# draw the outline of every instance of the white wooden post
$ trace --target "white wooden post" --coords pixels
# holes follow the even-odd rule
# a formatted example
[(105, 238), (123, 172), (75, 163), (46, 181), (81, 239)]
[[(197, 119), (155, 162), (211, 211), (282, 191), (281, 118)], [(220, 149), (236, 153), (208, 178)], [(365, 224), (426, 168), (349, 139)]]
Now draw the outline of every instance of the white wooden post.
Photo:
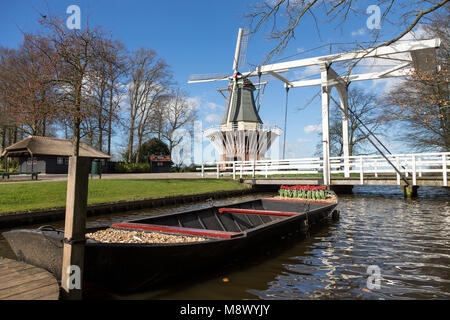
[(443, 186), (447, 187), (448, 186), (447, 175), (447, 170), (446, 153), (442, 154), (442, 158), (443, 174)]
[(233, 162), (233, 180), (236, 180), (236, 162)]
[(363, 158), (364, 157), (360, 156), (360, 184), (363, 185), (364, 183), (363, 168)]
[(240, 177), (242, 180), (243, 174), (243, 161), (240, 161)]
[(255, 178), (255, 171), (256, 161), (257, 160), (253, 159), (253, 163), (252, 174), (252, 178)]
[(219, 164), (217, 161), (216, 165), (217, 163), (217, 169), (216, 167), (217, 173), (217, 179), (221, 178), (220, 177)]
[(330, 99), (329, 94), (331, 89), (328, 85), (328, 64), (320, 64), (321, 76), (322, 103), (322, 133), (323, 155), (323, 175), (324, 185), (329, 185), (331, 176), (330, 173), (330, 161), (329, 154), (330, 156), (329, 133), (329, 105)]
[(265, 178), (269, 177), (268, 176), (268, 164), (266, 161), (265, 168)]
[(201, 170), (201, 177), (204, 178), (205, 177), (204, 168), (204, 163), (202, 163)]
[(408, 163), (407, 160), (404, 166), (406, 168), (404, 169), (405, 175), (405, 177), (408, 177), (409, 175), (408, 167)]
[(375, 176), (377, 179), (378, 175), (378, 164), (377, 166), (378, 162), (376, 158), (374, 161), (375, 161), (374, 165), (375, 171)]
[(419, 176), (421, 179), (422, 175), (422, 164), (421, 157), (418, 161), (419, 171)]
[(413, 186), (417, 185), (416, 176), (417, 175), (416, 168), (416, 156), (414, 155), (412, 155), (412, 172)]
[(340, 98), (340, 102), (342, 110), (342, 131), (343, 145), (344, 167), (344, 177), (350, 177), (349, 162), (349, 136), (348, 113), (348, 88), (342, 85), (336, 87), (338, 91)]

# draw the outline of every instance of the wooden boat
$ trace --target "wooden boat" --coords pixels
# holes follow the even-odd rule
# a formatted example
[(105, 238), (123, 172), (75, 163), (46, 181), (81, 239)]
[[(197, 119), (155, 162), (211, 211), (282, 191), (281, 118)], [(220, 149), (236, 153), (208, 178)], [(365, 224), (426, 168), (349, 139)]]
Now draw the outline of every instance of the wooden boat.
[[(274, 198), (269, 198), (238, 203), (221, 207), (213, 206), (205, 209), (166, 214), (115, 224), (101, 228), (87, 229), (88, 233), (112, 227), (123, 230), (134, 230), (148, 232), (160, 232), (166, 234), (200, 236), (208, 240), (195, 242), (142, 244), (130, 243), (106, 243), (87, 239), (85, 246), (85, 281), (98, 284), (115, 291), (133, 291), (179, 276), (186, 277), (192, 273), (222, 265), (236, 258), (243, 257), (279, 243), (281, 238), (304, 232), (312, 225), (330, 217), (338, 202), (303, 201), (299, 200), (282, 200)], [(63, 231), (47, 227), (28, 230), (14, 230), (3, 233), (18, 259), (50, 271), (59, 279), (61, 278)]]

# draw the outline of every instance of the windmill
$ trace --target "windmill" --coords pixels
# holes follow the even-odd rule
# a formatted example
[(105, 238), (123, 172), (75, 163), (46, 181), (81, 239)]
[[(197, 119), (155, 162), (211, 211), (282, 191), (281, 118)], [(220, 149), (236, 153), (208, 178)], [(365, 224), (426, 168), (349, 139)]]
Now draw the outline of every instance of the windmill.
[[(276, 127), (271, 128), (264, 125), (259, 115), (259, 110), (256, 106), (254, 94), (254, 90), (261, 90), (261, 86), (267, 84), (259, 82), (255, 86), (250, 80), (248, 75), (239, 73), (239, 68), (243, 63), (245, 59), (248, 42), (248, 32), (240, 28), (233, 62), (233, 75), (225, 74), (195, 75), (190, 77), (188, 83), (194, 83), (225, 80), (230, 81), (226, 89), (218, 89), (222, 93), (223, 90), (229, 91), (229, 99), (225, 96), (227, 103), (227, 108), (220, 126), (207, 129), (204, 134), (213, 144), (216, 149), (221, 155), (221, 161), (252, 160), (257, 160), (263, 157), (275, 139), (281, 134), (281, 130)], [(259, 103), (260, 103), (260, 94), (258, 93)]]

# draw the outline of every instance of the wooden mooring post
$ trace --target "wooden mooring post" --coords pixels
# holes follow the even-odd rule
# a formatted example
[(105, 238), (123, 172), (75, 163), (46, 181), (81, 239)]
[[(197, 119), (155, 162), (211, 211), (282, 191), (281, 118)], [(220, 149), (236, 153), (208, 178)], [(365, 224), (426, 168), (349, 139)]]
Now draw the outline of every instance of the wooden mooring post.
[(85, 230), (86, 224), (87, 200), (89, 176), (89, 158), (71, 156), (69, 162), (67, 189), (65, 226), (61, 287), (62, 287), (61, 298), (64, 299), (76, 300), (82, 298), (82, 292), (84, 261)]

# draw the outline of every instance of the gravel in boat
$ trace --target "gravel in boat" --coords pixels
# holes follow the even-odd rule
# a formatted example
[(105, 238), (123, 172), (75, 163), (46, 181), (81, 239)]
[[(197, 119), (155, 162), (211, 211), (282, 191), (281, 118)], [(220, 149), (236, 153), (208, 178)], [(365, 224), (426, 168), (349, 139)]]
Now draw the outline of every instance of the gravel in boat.
[(172, 235), (159, 233), (155, 232), (148, 232), (130, 231), (107, 228), (109, 229), (100, 230), (96, 232), (92, 233), (87, 233), (85, 237), (104, 243), (144, 243), (148, 244), (155, 243), (172, 243), (195, 242), (204, 241), (208, 240), (207, 238), (191, 236)]

